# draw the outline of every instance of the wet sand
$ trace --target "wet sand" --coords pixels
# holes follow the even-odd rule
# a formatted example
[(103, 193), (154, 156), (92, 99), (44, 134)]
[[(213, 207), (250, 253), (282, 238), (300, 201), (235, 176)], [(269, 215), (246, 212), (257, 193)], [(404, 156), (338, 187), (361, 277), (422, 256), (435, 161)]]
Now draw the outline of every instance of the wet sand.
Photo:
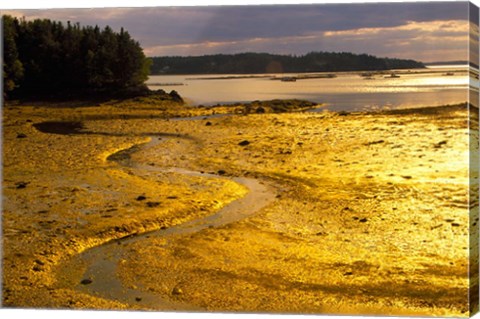
[[(468, 130), (466, 106), (456, 106), (393, 112), (339, 114), (331, 113), (253, 114), (180, 121), (165, 119), (174, 115), (195, 116), (229, 111), (123, 106), (65, 108), (23, 107), (8, 108), (4, 110), (3, 304), (9, 307), (178, 310), (262, 312), (468, 316), (468, 229), (469, 223), (468, 208)], [(205, 226), (190, 232), (165, 236), (161, 233), (211, 216), (248, 195), (248, 187), (236, 181), (238, 177), (260, 181), (272, 189), (275, 198), (239, 220)], [(109, 242), (120, 247), (110, 258), (111, 275), (123, 297), (105, 294), (94, 288), (101, 277), (84, 256), (101, 247), (107, 255)], [(47, 121), (76, 121), (83, 124), (72, 132), (40, 132), (37, 124)], [(127, 155), (133, 165), (123, 165), (109, 156), (156, 139), (156, 143), (135, 149)], [(134, 235), (160, 230), (140, 237)]]

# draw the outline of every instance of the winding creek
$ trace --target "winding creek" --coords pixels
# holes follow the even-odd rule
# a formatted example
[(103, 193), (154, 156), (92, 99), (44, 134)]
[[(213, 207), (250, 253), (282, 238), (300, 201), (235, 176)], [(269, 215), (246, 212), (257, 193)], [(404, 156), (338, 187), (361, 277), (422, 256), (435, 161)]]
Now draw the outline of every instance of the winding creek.
[[(99, 297), (145, 308), (167, 310), (203, 310), (200, 308), (175, 301), (163, 296), (146, 291), (140, 288), (134, 289), (125, 287), (117, 276), (117, 267), (123, 259), (130, 244), (144, 241), (147, 245), (149, 239), (159, 237), (167, 240), (167, 244), (182, 236), (195, 233), (207, 228), (220, 227), (246, 218), (255, 214), (268, 204), (274, 201), (276, 195), (272, 186), (265, 184), (262, 180), (243, 177), (232, 177), (189, 170), (178, 167), (165, 168), (142, 164), (133, 160), (131, 154), (148, 149), (162, 143), (165, 139), (159, 141), (158, 136), (174, 138), (175, 134), (163, 133), (155, 133), (147, 143), (138, 144), (110, 155), (107, 160), (115, 163), (121, 168), (137, 169), (153, 173), (164, 172), (170, 172), (192, 176), (220, 179), (229, 179), (246, 187), (248, 192), (245, 196), (226, 205), (214, 214), (176, 225), (169, 228), (161, 229), (141, 234), (134, 234), (120, 239), (112, 240), (102, 245), (90, 248), (71, 259), (67, 268), (80, 264), (86, 265), (86, 269), (80, 278), (74, 279), (70, 288)], [(39, 130), (46, 133), (63, 134), (103, 134), (83, 130), (80, 122), (44, 122), (34, 126)]]

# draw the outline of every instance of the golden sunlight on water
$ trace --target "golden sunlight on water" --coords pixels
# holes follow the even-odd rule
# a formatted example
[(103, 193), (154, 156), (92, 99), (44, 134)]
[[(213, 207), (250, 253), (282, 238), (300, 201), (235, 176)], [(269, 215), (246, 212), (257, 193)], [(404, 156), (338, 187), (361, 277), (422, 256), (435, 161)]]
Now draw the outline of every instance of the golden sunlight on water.
[[(285, 99), (293, 98), (304, 99), (319, 103), (325, 104), (325, 108), (336, 111), (343, 110), (351, 111), (356, 110), (391, 108), (407, 108), (462, 103), (468, 100), (464, 91), (468, 86), (469, 80), (466, 67), (460, 67), (418, 70), (400, 70), (378, 73), (373, 73), (369, 76), (351, 72), (335, 73), (335, 77), (300, 79), (302, 77), (319, 74), (287, 74), (235, 75), (183, 75), (151, 76), (147, 83), (151, 89), (177, 90), (188, 102), (194, 105), (213, 105), (219, 103), (225, 103), (248, 102), (256, 100)], [(300, 78), (295, 82), (274, 81), (270, 78), (284, 76)]]

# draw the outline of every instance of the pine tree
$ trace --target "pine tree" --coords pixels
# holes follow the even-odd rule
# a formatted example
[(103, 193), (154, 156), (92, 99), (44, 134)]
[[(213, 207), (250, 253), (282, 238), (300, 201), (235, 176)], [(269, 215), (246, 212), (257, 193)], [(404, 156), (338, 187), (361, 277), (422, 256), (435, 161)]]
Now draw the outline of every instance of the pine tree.
[(18, 21), (8, 16), (4, 16), (2, 20), (3, 24), (3, 34), (4, 38), (3, 47), (4, 54), (3, 63), (3, 73), (4, 93), (5, 95), (12, 91), (17, 87), (19, 82), (23, 76), (23, 65), (19, 59), (16, 42), (17, 38)]

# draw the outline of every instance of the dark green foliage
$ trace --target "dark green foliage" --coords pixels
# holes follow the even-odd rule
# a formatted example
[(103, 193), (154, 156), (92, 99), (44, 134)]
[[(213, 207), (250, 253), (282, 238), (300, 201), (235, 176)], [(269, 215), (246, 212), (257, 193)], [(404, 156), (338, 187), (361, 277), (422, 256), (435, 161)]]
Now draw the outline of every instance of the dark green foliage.
[(424, 68), (423, 64), (418, 61), (386, 58), (380, 58), (365, 54), (318, 52), (313, 52), (302, 56), (278, 55), (263, 53), (245, 53), (230, 55), (223, 54), (188, 57), (152, 57), (151, 74), (243, 74), (305, 72), (365, 71), (413, 68)]
[(3, 69), (4, 93), (6, 94), (12, 91), (17, 87), (19, 82), (23, 77), (23, 66), (19, 58), (16, 43), (18, 35), (17, 33), (18, 27), (18, 21), (15, 20), (8, 16), (4, 18), (3, 23), (4, 48)]
[(117, 93), (123, 91), (141, 91), (148, 76), (150, 62), (145, 56), (138, 42), (134, 41), (127, 32), (122, 29), (120, 33), (116, 33), (108, 26), (101, 30), (97, 27), (82, 27), (78, 24), (72, 24), (68, 22), (66, 26), (60, 22), (53, 21), (46, 19), (37, 19), (32, 21), (20, 20), (7, 16), (2, 16), (4, 28), (4, 48), (5, 56), (3, 68), (4, 86), (4, 92), (9, 96), (21, 97), (26, 96), (60, 96)]

